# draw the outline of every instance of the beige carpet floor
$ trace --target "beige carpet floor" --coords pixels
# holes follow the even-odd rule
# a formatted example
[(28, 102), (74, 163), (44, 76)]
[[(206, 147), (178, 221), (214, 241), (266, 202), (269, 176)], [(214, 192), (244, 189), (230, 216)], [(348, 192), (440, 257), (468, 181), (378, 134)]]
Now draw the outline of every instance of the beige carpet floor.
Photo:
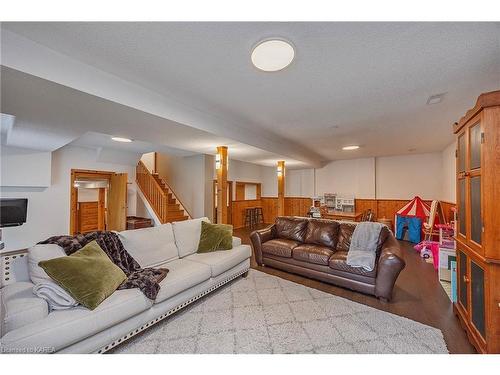
[(239, 278), (114, 349), (113, 353), (305, 353), (448, 353), (441, 331), (426, 325), (273, 276), (251, 269), (248, 278)]

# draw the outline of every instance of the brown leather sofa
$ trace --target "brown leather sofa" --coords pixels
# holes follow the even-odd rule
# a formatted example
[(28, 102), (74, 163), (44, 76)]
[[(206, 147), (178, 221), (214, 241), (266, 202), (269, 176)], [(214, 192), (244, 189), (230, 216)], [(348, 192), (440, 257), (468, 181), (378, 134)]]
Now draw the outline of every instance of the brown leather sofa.
[(382, 229), (377, 250), (377, 258), (375, 267), (373, 271), (367, 271), (362, 268), (351, 267), (346, 262), (351, 239), (356, 223), (297, 217), (278, 217), (273, 225), (267, 228), (252, 232), (250, 236), (256, 259), (257, 265), (265, 265), (326, 282), (368, 294), (374, 295), (384, 301), (389, 301), (392, 297), (393, 287), (400, 272), (406, 265), (398, 242), (390, 230), (386, 226)]

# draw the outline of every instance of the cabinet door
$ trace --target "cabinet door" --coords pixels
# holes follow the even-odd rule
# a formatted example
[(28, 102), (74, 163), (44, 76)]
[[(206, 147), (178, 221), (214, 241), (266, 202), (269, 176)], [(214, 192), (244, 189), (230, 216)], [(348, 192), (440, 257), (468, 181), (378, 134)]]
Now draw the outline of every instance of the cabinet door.
[(485, 273), (483, 269), (477, 264), (471, 260), (470, 266), (471, 298), (471, 320), (473, 324), (477, 330), (481, 335), (484, 339), (486, 337), (485, 328), (485, 289), (484, 285), (485, 277)]
[(458, 300), (461, 305), (466, 312), (468, 311), (468, 287), (467, 264), (467, 255), (462, 251), (457, 252), (459, 256), (458, 273)]
[(467, 234), (466, 221), (467, 215), (466, 192), (467, 194), (466, 185), (466, 177), (462, 178), (459, 178), (457, 184), (458, 211), (458, 234), (465, 239)]
[(469, 155), (469, 169), (472, 170), (476, 169), (481, 168), (481, 141), (482, 135), (481, 124), (478, 122), (469, 128), (469, 146), (470, 150)]
[(470, 177), (470, 193), (470, 208), (469, 212), (470, 216), (470, 221), (471, 229), (470, 240), (476, 244), (480, 246), (482, 242), (482, 227), (483, 229), (482, 221), (481, 198), (481, 175)]
[(458, 136), (458, 148), (457, 153), (458, 151), (457, 160), (457, 171), (458, 173), (465, 172), (466, 168), (466, 140), (465, 133), (462, 133), (462, 134)]

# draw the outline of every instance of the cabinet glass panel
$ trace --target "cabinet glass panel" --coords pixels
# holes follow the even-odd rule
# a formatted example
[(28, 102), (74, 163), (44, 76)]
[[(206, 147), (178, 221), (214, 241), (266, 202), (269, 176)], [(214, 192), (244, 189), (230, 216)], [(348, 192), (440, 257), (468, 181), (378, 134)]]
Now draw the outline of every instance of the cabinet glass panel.
[(470, 169), (476, 169), (481, 167), (481, 127), (479, 123), (470, 128)]
[(466, 310), (468, 309), (467, 296), (467, 284), (464, 279), (466, 278), (467, 272), (467, 256), (461, 250), (459, 253), (460, 260), (459, 263), (460, 263), (459, 272), (459, 300), (461, 304)]
[(460, 179), (458, 183), (459, 193), (458, 191), (459, 203), (458, 219), (459, 221), (459, 233), (465, 236), (466, 236), (466, 198), (465, 179)]
[(470, 207), (471, 223), (471, 238), (475, 243), (481, 244), (482, 227), (481, 210), (481, 176), (477, 176), (470, 179), (470, 197), (471, 203)]
[(458, 137), (458, 172), (464, 172), (465, 170), (465, 138), (464, 134), (463, 134)]
[(484, 309), (485, 305), (484, 280), (484, 270), (478, 265), (472, 261), (471, 264), (471, 304), (472, 322), (476, 328), (484, 338), (485, 336), (485, 313)]

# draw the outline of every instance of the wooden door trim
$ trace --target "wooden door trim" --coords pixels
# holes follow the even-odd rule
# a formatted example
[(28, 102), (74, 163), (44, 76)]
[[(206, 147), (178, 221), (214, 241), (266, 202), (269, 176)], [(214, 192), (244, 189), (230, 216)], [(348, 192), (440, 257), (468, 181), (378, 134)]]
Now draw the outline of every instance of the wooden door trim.
[(78, 200), (78, 188), (73, 185), (77, 179), (91, 179), (95, 178), (104, 179), (109, 182), (112, 175), (116, 174), (115, 172), (107, 171), (102, 171), (82, 169), (71, 169), (70, 178), (70, 218), (69, 235), (75, 235), (78, 229), (78, 220), (77, 216), (78, 212), (77, 208)]

